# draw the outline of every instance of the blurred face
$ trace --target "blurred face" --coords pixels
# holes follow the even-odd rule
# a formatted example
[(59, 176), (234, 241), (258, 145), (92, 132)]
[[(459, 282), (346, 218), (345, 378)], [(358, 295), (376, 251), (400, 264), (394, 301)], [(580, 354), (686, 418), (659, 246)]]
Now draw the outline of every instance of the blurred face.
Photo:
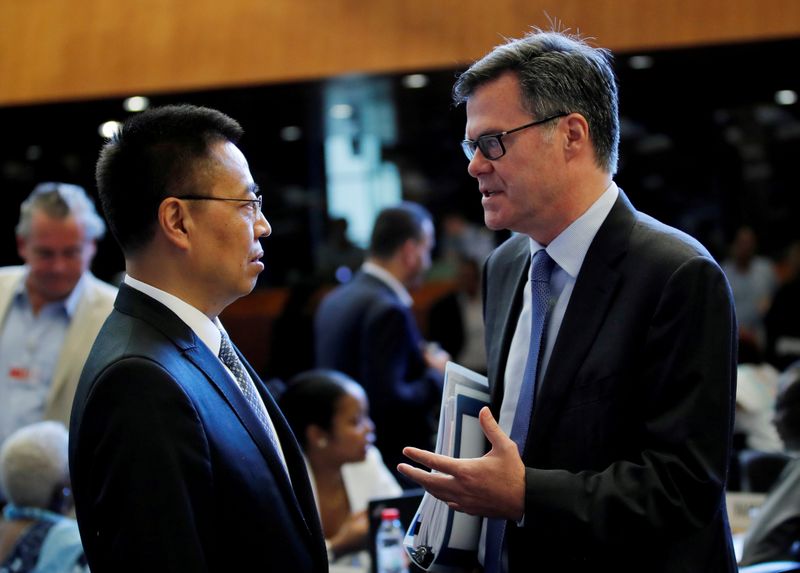
[(369, 416), (366, 396), (362, 388), (355, 384), (349, 384), (347, 393), (341, 396), (337, 401), (330, 431), (327, 448), (329, 455), (333, 457), (340, 463), (349, 463), (363, 461), (367, 453), (367, 447), (374, 442), (374, 425)]
[(72, 292), (83, 273), (88, 270), (96, 250), (95, 241), (87, 239), (84, 226), (72, 216), (62, 219), (53, 218), (41, 211), (34, 211), (31, 220), (31, 229), (28, 237), (17, 237), (18, 253), (30, 269), (26, 284), (30, 297), (45, 304), (65, 299)]
[[(536, 237), (553, 226), (559, 218), (561, 197), (560, 188), (563, 184), (561, 178), (563, 159), (557, 152), (558, 146), (552, 131), (564, 118), (558, 118), (549, 122), (506, 135), (501, 139), (507, 153), (494, 161), (487, 160), (478, 150), (468, 165), (468, 174), (477, 179), (487, 227), (494, 230), (507, 229)], [(513, 129), (540, 118), (534, 118), (523, 106), (519, 82), (515, 74), (507, 73), (477, 88), (466, 104), (467, 120), (465, 138), (475, 140), (484, 135), (494, 134)]]
[(755, 254), (757, 243), (755, 233), (750, 228), (743, 228), (738, 231), (733, 246), (733, 255), (736, 260), (745, 263), (751, 260)]
[[(191, 246), (197, 282), (203, 290), (202, 297), (207, 301), (209, 308), (219, 311), (234, 300), (251, 292), (264, 265), (261, 261), (263, 250), (259, 239), (271, 234), (271, 228), (260, 209), (251, 202), (223, 201), (192, 201), (192, 215), (198, 230), (193, 236)], [(220, 142), (212, 146), (213, 163), (202, 179), (203, 183), (197, 193), (203, 196), (228, 199), (256, 199), (258, 189), (254, 182), (244, 155), (235, 145), (229, 142)]]
[(423, 222), (423, 234), (420, 240), (413, 240), (410, 242), (408, 272), (409, 279), (405, 282), (407, 288), (417, 288), (422, 282), (426, 272), (431, 268), (431, 252), (434, 246), (435, 242), (433, 223), (427, 220)]

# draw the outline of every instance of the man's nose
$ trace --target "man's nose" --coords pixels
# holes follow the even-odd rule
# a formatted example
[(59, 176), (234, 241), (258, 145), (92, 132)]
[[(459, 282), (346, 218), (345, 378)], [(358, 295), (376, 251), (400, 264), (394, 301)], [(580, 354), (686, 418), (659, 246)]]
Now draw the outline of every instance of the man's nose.
[(264, 212), (260, 212), (255, 226), (256, 234), (256, 238), (267, 237), (271, 235), (272, 229), (270, 224), (263, 213)]
[(480, 149), (476, 149), (474, 154), (468, 165), (468, 172), (472, 177), (476, 178), (480, 175), (492, 170), (492, 162), (486, 159)]

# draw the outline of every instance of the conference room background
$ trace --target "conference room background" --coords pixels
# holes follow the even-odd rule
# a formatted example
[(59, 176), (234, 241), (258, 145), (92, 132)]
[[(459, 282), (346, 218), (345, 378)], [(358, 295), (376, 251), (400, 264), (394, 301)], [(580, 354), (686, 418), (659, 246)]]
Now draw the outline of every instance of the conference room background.
[[(283, 287), (315, 272), (315, 250), (325, 241), (330, 217), (346, 218), (351, 239), (363, 247), (375, 213), (384, 205), (402, 198), (423, 202), (437, 219), (454, 210), (482, 225), (480, 198), (458, 143), (464, 136), (465, 111), (452, 105), (449, 91), (459, 69), (426, 69), (413, 74), (349, 75), (310, 81), (199, 91), (127, 94), (148, 97), (150, 105), (185, 103), (215, 107), (237, 119), (246, 130), (241, 145), (264, 195), (264, 210), (274, 232), (265, 242), (267, 268), (258, 285)], [(800, 78), (772, 62), (794, 62), (800, 54), (800, 39), (614, 54), (620, 88), (621, 136), (618, 182), (638, 208), (697, 237), (720, 259), (737, 226), (749, 224), (757, 231), (763, 253), (779, 260), (790, 242), (799, 238), (796, 160), (800, 155)], [(0, 108), (4, 136), (0, 146), (0, 265), (19, 263), (13, 234), (20, 202), (40, 180), (61, 180), (83, 185), (95, 198), (94, 165), (103, 140), (98, 127), (109, 120), (123, 120), (132, 113), (123, 109), (124, 97)], [(110, 236), (102, 242), (92, 270), (100, 277), (108, 280), (124, 268), (121, 254)]]

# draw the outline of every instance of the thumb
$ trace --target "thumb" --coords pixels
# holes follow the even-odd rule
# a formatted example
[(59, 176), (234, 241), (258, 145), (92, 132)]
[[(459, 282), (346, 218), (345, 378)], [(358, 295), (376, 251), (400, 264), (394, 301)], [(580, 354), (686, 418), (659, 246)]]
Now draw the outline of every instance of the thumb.
[(508, 437), (499, 426), (493, 415), (488, 407), (484, 406), (479, 413), (479, 421), (484, 434), (489, 441), (493, 446), (500, 445), (501, 442), (509, 439)]

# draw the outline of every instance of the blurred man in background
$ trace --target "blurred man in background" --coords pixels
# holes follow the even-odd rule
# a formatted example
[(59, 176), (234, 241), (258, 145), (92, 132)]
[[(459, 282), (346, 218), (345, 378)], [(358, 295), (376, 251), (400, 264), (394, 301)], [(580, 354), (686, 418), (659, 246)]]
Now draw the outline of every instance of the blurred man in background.
[(56, 420), (68, 425), (73, 399), (83, 365), (98, 332), (113, 306), (116, 289), (94, 277), (89, 270), (99, 240), (105, 232), (105, 223), (97, 213), (91, 200), (80, 186), (63, 183), (41, 183), (22, 204), (16, 232), (18, 252), (26, 265), (0, 268), (0, 443), (16, 429), (44, 419)]
[(445, 364), (450, 355), (426, 344), (420, 333), (411, 309), (413, 301), (408, 291), (419, 286), (431, 263), (430, 254), (434, 244), (434, 228), (430, 214), (420, 204), (405, 202), (397, 206), (384, 209), (378, 216), (373, 229), (367, 260), (352, 281), (335, 289), (320, 304), (315, 317), (316, 362), (318, 367), (343, 371), (364, 386), (371, 406), (371, 416), (375, 422), (376, 444), (388, 466), (394, 470), (402, 458), (402, 447), (410, 443), (430, 448), (435, 429), (432, 418), (438, 412)]

